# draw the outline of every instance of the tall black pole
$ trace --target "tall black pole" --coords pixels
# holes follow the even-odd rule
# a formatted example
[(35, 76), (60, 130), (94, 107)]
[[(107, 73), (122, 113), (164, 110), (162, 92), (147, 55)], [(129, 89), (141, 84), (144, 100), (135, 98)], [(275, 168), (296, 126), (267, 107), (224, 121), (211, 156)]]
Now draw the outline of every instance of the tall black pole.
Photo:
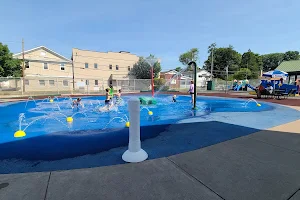
[(193, 108), (194, 110), (198, 109), (196, 107), (196, 102), (197, 92), (196, 88), (197, 84), (197, 64), (193, 61), (188, 64), (190, 67), (190, 65), (194, 65), (194, 97)]

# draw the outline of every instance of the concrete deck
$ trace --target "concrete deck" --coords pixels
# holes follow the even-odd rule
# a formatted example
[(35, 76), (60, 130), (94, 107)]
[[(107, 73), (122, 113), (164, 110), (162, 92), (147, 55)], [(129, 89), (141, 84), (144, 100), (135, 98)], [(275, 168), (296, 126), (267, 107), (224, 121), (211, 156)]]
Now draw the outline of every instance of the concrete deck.
[(20, 174), (0, 175), (0, 200), (17, 200), (21, 199), (36, 200), (46, 199), (50, 200), (117, 199), (151, 199), (155, 200), (162, 199), (179, 199), (238, 200), (300, 200), (300, 119), (293, 122), (245, 136), (193, 151), (158, 159), (150, 160), (136, 164), (128, 164), (75, 170)]

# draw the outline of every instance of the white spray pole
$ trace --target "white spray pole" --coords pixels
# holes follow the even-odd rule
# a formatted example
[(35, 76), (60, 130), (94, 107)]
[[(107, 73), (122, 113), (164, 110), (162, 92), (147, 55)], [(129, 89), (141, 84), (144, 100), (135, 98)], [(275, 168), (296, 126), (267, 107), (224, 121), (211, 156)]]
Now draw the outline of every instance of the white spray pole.
[(128, 150), (124, 152), (123, 156), (122, 154), (122, 159), (127, 162), (141, 162), (147, 159), (148, 158), (148, 154), (141, 148), (140, 133), (140, 102), (138, 98), (133, 98), (128, 101), (129, 119), (130, 119), (129, 136), (129, 141)]

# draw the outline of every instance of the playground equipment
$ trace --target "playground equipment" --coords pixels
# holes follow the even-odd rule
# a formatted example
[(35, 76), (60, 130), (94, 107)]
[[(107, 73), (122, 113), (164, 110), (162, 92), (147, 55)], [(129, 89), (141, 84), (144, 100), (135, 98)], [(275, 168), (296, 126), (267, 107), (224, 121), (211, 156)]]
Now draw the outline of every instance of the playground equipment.
[(153, 104), (153, 105), (157, 104), (156, 98), (155, 100), (153, 97), (139, 97), (139, 98), (141, 105), (149, 105)]
[[(291, 85), (282, 83), (282, 82), (281, 78), (276, 78), (277, 77), (273, 78), (264, 78), (262, 79), (260, 84), (265, 88), (269, 85), (268, 84), (272, 85), (275, 91), (276, 90), (281, 90), (287, 92), (293, 90), (295, 91), (290, 94), (296, 94), (297, 88), (297, 86), (295, 85)], [(254, 95), (256, 95), (256, 88), (249, 84), (247, 84), (246, 87), (247, 87), (253, 90), (254, 91), (250, 91), (249, 94)]]
[(235, 91), (239, 91), (244, 89), (242, 88), (247, 88), (248, 82), (250, 81), (246, 80), (239, 80), (241, 81), (234, 80), (233, 89)]

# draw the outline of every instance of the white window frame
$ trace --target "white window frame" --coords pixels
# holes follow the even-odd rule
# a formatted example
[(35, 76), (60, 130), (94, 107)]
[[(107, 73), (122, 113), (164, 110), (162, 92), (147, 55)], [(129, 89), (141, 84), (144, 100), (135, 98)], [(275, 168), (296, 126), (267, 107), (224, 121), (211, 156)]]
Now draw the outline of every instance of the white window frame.
[(116, 65), (116, 70), (119, 70), (119, 65)]
[[(60, 65), (60, 70), (63, 71), (65, 71), (65, 65), (66, 64), (62, 63)], [(62, 69), (63, 67), (63, 70)]]
[[(46, 86), (46, 84), (45, 80), (40, 80), (39, 81), (39, 86)], [(41, 84), (41, 81), (43, 81), (44, 84)]]
[[(43, 70), (49, 70), (49, 66), (48, 63), (45, 62), (44, 64), (43, 62)], [(47, 65), (47, 69), (45, 69), (45, 64)]]
[(87, 69), (89, 68), (89, 64), (87, 63), (86, 62), (84, 68)]
[[(49, 81), (49, 87), (50, 86), (55, 86), (55, 80), (47, 80)], [(53, 84), (50, 83), (52, 81), (53, 81)]]

